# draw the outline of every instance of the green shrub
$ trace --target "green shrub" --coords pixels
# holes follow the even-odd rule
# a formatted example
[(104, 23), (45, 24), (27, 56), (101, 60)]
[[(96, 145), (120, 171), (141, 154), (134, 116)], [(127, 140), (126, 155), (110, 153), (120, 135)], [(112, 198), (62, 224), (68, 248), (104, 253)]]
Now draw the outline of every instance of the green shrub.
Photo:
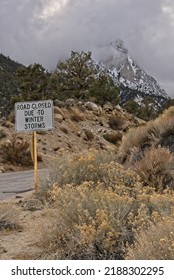
[(67, 184), (71, 184), (78, 185), (85, 181), (92, 181), (97, 182), (102, 175), (99, 166), (104, 163), (110, 162), (113, 158), (113, 156), (106, 153), (98, 153), (94, 150), (93, 151), (92, 149), (90, 153), (78, 154), (71, 155), (69, 154), (65, 154), (63, 158), (60, 158), (55, 161), (52, 168), (51, 167), (50, 175), (52, 182), (57, 182), (62, 186)]
[(125, 226), (127, 217), (130, 211), (132, 203), (132, 199), (128, 197), (122, 197), (113, 192), (111, 189), (105, 189), (100, 183), (95, 187), (93, 183), (87, 182), (77, 187), (70, 185), (68, 185), (63, 188), (59, 188), (56, 184), (54, 185), (51, 193), (54, 200), (54, 207), (50, 215), (51, 219), (46, 224), (42, 232), (42, 244), (46, 249), (45, 257), (51, 259), (119, 259), (123, 258), (123, 249), (121, 244), (126, 240), (126, 234), (129, 234)]

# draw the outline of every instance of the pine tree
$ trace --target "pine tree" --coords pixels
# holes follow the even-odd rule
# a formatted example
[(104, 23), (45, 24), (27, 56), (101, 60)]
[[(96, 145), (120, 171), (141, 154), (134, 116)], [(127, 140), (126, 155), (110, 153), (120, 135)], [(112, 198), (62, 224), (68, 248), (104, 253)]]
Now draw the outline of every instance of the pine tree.
[(86, 53), (82, 51), (81, 53), (71, 51), (71, 56), (67, 61), (58, 63), (57, 67), (53, 74), (52, 74), (50, 78), (53, 92), (54, 96), (56, 91), (58, 95), (58, 98), (63, 99), (70, 97), (80, 98), (83, 99), (83, 95), (82, 92), (84, 92), (89, 88), (89, 84), (93, 81), (94, 81), (94, 76), (97, 72), (97, 68), (91, 58), (91, 52)]
[(32, 64), (34, 65), (30, 65), (27, 67), (21, 66), (17, 71), (18, 80), (19, 84), (19, 94), (14, 96), (12, 99), (13, 103), (17, 101), (27, 101), (45, 99), (48, 97), (49, 85), (49, 75), (43, 67), (39, 64)]
[(118, 104), (119, 102), (119, 88), (115, 86), (113, 81), (111, 77), (103, 73), (99, 75), (91, 84), (89, 88), (90, 96), (97, 102), (101, 104), (105, 103), (106, 102), (111, 102), (115, 104)]
[(63, 100), (70, 97), (73, 98), (77, 98), (83, 100), (87, 100), (91, 99), (97, 102), (102, 103), (108, 101), (118, 103), (118, 98), (119, 90), (114, 84), (113, 80), (105, 73), (100, 70), (98, 65), (92, 60), (91, 55), (91, 51), (86, 53), (82, 51), (81, 53), (75, 52), (71, 52), (71, 57), (67, 61), (58, 63), (56, 71), (52, 74), (50, 78), (51, 80), (52, 96), (57, 97), (59, 99)]

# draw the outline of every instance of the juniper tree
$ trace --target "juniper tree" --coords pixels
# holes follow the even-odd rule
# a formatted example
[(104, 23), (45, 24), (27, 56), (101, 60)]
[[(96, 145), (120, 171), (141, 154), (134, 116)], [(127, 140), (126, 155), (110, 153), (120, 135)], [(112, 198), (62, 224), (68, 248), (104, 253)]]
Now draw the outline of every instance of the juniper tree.
[(112, 78), (101, 70), (97, 64), (92, 60), (91, 56), (91, 52), (84, 53), (83, 51), (79, 53), (77, 52), (71, 52), (71, 57), (67, 60), (63, 62), (59, 62), (56, 69), (52, 74), (50, 78), (51, 80), (52, 95), (62, 100), (71, 97), (78, 98), (84, 100), (92, 99), (98, 102), (113, 101), (116, 103), (118, 102), (118, 96), (119, 90), (114, 84)]
[(21, 67), (17, 70), (17, 74), (19, 86), (19, 91), (18, 95), (16, 95), (12, 98), (13, 103), (17, 101), (25, 101), (36, 100), (45, 99), (48, 97), (49, 93), (49, 73), (44, 69), (42, 65), (38, 64), (32, 64), (27, 67), (23, 66)]

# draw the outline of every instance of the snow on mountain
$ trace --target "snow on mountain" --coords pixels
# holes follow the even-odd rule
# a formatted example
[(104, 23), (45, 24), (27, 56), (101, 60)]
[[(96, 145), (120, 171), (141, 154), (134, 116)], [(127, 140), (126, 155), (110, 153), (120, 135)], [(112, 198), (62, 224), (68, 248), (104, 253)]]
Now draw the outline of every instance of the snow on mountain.
[(124, 103), (130, 99), (138, 100), (140, 101), (145, 96), (149, 96), (153, 98), (156, 102), (159, 108), (169, 97), (165, 90), (161, 88), (161, 87), (154, 78), (149, 75), (133, 60), (129, 54), (127, 49), (126, 49), (122, 40), (117, 40), (109, 45), (104, 47), (102, 51), (103, 57), (100, 53), (100, 66), (106, 70), (113, 78), (115, 82), (121, 89), (121, 95), (122, 103)]

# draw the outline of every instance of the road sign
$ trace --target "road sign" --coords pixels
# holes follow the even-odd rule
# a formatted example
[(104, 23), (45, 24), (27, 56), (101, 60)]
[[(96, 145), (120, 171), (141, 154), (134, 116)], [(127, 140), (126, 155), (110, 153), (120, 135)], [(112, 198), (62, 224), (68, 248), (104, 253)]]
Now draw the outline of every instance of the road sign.
[(49, 130), (53, 128), (53, 101), (51, 100), (40, 100), (42, 101), (21, 102), (19, 102), (15, 103), (15, 127), (16, 131), (34, 131), (45, 130)]

